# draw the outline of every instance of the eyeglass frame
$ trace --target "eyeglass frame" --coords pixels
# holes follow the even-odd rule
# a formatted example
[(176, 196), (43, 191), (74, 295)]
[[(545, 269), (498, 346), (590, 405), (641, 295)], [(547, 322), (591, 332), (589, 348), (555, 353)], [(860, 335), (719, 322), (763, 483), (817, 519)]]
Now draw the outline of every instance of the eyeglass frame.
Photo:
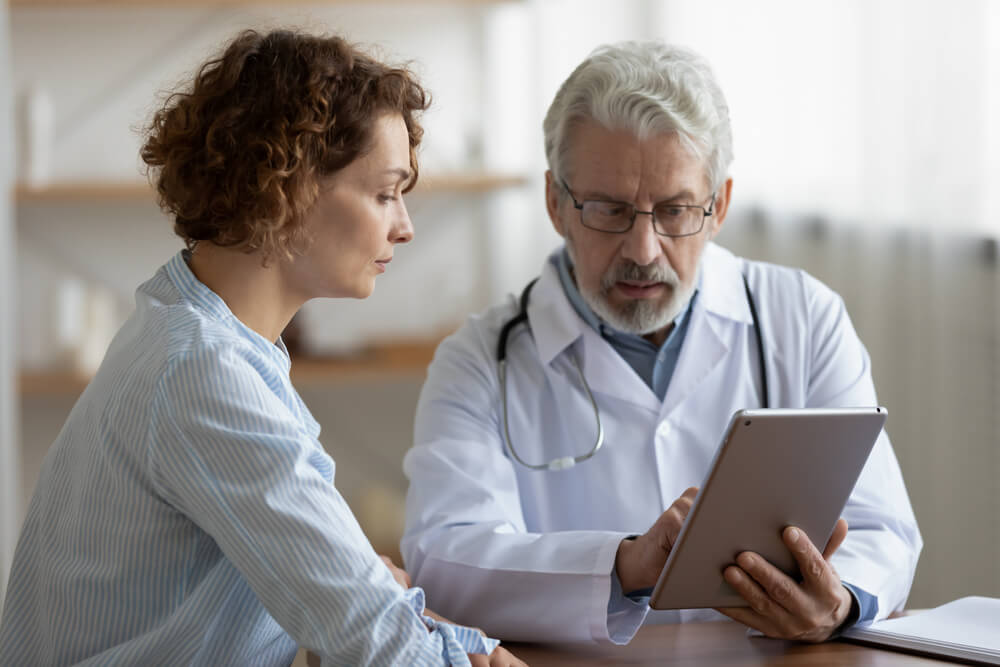
[[(611, 200), (585, 200), (578, 202), (564, 179), (559, 179), (562, 186), (570, 197), (573, 203), (574, 208), (580, 212), (580, 224), (591, 230), (612, 234), (621, 234), (629, 232), (634, 225), (636, 218), (639, 214), (650, 215), (654, 232), (661, 236), (672, 238), (680, 238), (697, 235), (703, 231), (705, 224), (705, 219), (715, 214), (714, 206), (716, 199), (716, 192), (711, 193), (711, 201), (708, 209), (700, 205), (680, 204), (673, 204), (676, 208), (699, 209), (703, 212), (700, 226), (697, 230), (681, 234), (673, 234), (661, 232), (658, 228), (655, 210), (660, 204), (666, 203), (670, 200), (661, 201), (654, 205), (651, 211), (641, 211), (633, 203)], [(630, 207), (633, 212), (627, 227), (621, 230), (609, 230), (592, 227), (584, 223), (583, 208), (587, 202), (594, 202), (614, 204), (619, 204)]]

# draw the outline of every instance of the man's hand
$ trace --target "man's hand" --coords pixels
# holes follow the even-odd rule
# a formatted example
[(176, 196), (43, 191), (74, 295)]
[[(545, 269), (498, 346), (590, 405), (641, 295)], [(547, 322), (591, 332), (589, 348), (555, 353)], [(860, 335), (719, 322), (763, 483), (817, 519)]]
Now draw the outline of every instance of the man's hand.
[(380, 555), (381, 560), (386, 564), (392, 574), (393, 577), (402, 588), (407, 589), (412, 586), (410, 577), (406, 571), (396, 565), (389, 556)]
[(771, 637), (812, 642), (824, 641), (844, 622), (851, 608), (852, 595), (842, 584), (829, 559), (846, 537), (848, 526), (843, 517), (838, 521), (822, 555), (801, 530), (794, 527), (786, 527), (782, 535), (784, 543), (795, 558), (803, 578), (801, 584), (795, 581), (753, 552), (743, 552), (736, 557), (736, 565), (728, 566), (724, 572), (724, 579), (750, 604), (750, 608), (723, 608), (718, 611)]
[(467, 654), (471, 663), (472, 667), (528, 667), (528, 664), (513, 656), (509, 651), (499, 646), (488, 656), (481, 654)]
[(616, 557), (615, 568), (625, 594), (654, 586), (691, 507), (698, 490), (695, 486), (686, 490), (657, 520), (646, 533), (632, 540), (624, 540), (620, 543)]

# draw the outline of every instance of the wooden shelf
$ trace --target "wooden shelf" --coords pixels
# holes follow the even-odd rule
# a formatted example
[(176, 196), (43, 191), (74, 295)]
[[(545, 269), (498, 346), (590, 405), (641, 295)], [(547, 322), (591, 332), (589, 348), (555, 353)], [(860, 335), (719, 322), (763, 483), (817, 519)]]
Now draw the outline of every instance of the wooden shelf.
[[(291, 378), (296, 387), (307, 387), (348, 381), (382, 379), (400, 377), (422, 377), (432, 359), (440, 338), (426, 340), (400, 341), (369, 346), (350, 356), (322, 358), (306, 357), (292, 357)], [(52, 370), (48, 371), (22, 371), (19, 376), (19, 392), (22, 397), (69, 396), (80, 394), (92, 378), (85, 373), (68, 370)]]
[(19, 375), (19, 392), (22, 397), (79, 395), (92, 378), (83, 373), (66, 370), (53, 370), (51, 371), (22, 371)]
[[(84, 8), (105, 6), (128, 7), (140, 7), (219, 6), (270, 5), (281, 6), (362, 4), (365, 0), (9, 0), (9, 5), (13, 8)], [(421, 0), (423, 4), (465, 5), (473, 6), (512, 3), (520, 0)], [(366, 0), (370, 3), (389, 5), (398, 5), (409, 4), (413, 0)]]
[[(140, 182), (73, 182), (55, 183), (43, 186), (16, 185), (14, 192), (14, 201), (19, 204), (86, 202), (99, 202), (120, 203), (152, 201), (153, 197), (152, 187), (148, 183)], [(507, 188), (523, 186), (529, 182), (525, 175), (485, 172), (470, 172), (457, 174), (433, 174), (422, 176), (412, 194), (471, 193), (485, 193)]]
[(16, 204), (77, 202), (140, 202), (153, 200), (153, 192), (151, 186), (142, 182), (123, 182), (119, 183), (103, 182), (87, 183), (83, 182), (73, 183), (66, 182), (41, 186), (15, 185), (14, 200)]

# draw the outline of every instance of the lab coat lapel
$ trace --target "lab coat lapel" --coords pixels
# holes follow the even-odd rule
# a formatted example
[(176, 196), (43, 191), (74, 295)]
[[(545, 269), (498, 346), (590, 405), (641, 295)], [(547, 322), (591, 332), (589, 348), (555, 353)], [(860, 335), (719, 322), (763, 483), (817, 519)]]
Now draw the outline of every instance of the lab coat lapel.
[(729, 348), (723, 329), (728, 325), (706, 311), (696, 302), (678, 361), (663, 401), (661, 416), (667, 416), (688, 397), (693, 394), (696, 388), (727, 355)]
[(583, 371), (594, 393), (607, 395), (646, 408), (655, 413), (660, 410), (660, 401), (652, 390), (626, 361), (609, 343), (590, 327), (583, 323), (586, 328), (583, 332), (581, 343), (583, 350)]
[(753, 323), (744, 293), (741, 260), (712, 242), (705, 249), (702, 261), (702, 278), (698, 296), (693, 306), (690, 323), (676, 367), (663, 402), (661, 417), (668, 415), (690, 397), (728, 355), (738, 329)]
[(575, 385), (580, 384), (571, 361), (565, 355), (575, 355), (593, 394), (610, 396), (648, 408), (655, 413), (659, 410), (660, 402), (652, 391), (609, 343), (580, 318), (566, 296), (551, 256), (544, 267), (540, 278), (531, 295), (528, 311), (540, 361), (552, 368), (559, 364), (562, 374), (572, 374), (570, 381)]

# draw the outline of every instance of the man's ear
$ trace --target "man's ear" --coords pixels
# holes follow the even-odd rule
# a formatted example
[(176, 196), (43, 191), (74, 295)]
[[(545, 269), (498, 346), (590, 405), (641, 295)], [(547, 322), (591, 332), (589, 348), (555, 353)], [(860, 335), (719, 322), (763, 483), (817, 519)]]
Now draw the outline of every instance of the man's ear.
[(708, 238), (713, 239), (719, 232), (727, 215), (730, 202), (733, 182), (733, 178), (728, 178), (716, 194), (714, 206), (714, 214), (709, 220), (710, 224)]
[(565, 231), (559, 214), (560, 192), (561, 186), (556, 182), (551, 170), (547, 170), (545, 174), (545, 190), (546, 208), (550, 219), (556, 232), (561, 236), (565, 238)]

